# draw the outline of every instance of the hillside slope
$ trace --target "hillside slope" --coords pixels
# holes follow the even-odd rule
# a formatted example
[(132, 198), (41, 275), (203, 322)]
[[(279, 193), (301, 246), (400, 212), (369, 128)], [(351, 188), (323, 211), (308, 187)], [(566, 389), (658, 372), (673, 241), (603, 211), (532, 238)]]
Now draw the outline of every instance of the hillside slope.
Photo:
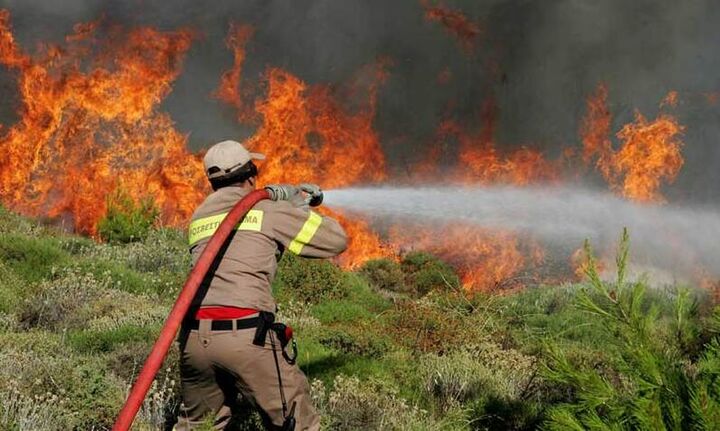
[[(299, 364), (312, 383), (313, 395), (327, 429), (340, 430), (586, 429), (713, 429), (720, 421), (720, 311), (705, 293), (676, 287), (647, 290), (643, 284), (620, 281), (608, 285), (593, 277), (586, 285), (540, 286), (506, 296), (465, 295), (451, 269), (431, 256), (414, 252), (401, 262), (371, 261), (358, 273), (344, 272), (330, 263), (285, 256), (274, 289), (280, 304), (280, 317), (295, 327), (300, 350)], [(68, 235), (0, 209), (0, 429), (21, 430), (109, 429), (186, 275), (190, 264), (183, 234), (173, 230), (152, 230), (139, 242), (115, 245), (99, 244), (87, 238)], [(162, 429), (178, 408), (177, 354), (173, 349), (136, 422), (136, 429)], [(257, 429), (256, 418), (247, 406), (245, 417), (238, 418), (237, 429)]]

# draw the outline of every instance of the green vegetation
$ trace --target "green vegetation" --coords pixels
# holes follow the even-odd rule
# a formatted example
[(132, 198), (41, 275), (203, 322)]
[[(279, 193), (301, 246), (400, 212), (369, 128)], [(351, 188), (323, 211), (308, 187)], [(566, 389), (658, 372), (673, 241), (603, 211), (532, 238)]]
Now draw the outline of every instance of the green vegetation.
[[(720, 312), (702, 292), (680, 287), (650, 288), (642, 281), (625, 279), (629, 239), (621, 238), (616, 281), (602, 281), (591, 264), (584, 284), (534, 287), (507, 296), (469, 295), (459, 287), (459, 279), (449, 266), (426, 253), (412, 253), (399, 262), (380, 260), (369, 262), (356, 272), (345, 272), (328, 262), (307, 260), (288, 255), (283, 259), (273, 289), (279, 302), (280, 318), (294, 327), (300, 348), (299, 365), (308, 377), (326, 430), (454, 430), (715, 429), (720, 421)], [(138, 372), (191, 265), (182, 232), (153, 228), (131, 234), (132, 242), (112, 241), (101, 244), (54, 230), (0, 209), (0, 430), (67, 430), (108, 429)], [(136, 421), (136, 430), (160, 430), (179, 406), (177, 352), (171, 352)], [(236, 429), (258, 430), (258, 418), (247, 405)]]
[(135, 202), (132, 198), (120, 189), (119, 189), (108, 198), (107, 207), (107, 216), (101, 220), (98, 226), (98, 233), (103, 240), (112, 243), (126, 243), (138, 241), (145, 237), (155, 223), (159, 215), (159, 211), (155, 206), (153, 200), (149, 198), (144, 199), (139, 202)]

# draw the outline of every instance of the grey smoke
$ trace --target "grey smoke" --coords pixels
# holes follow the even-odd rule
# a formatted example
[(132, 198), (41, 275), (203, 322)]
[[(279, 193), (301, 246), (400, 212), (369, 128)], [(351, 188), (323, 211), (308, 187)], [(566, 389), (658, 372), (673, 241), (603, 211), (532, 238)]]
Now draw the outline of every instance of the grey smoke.
[[(285, 68), (311, 84), (344, 82), (358, 69), (384, 55), (395, 60), (390, 77), (379, 94), (378, 113), (375, 122), (394, 177), (403, 177), (406, 168), (424, 155), (422, 150), (432, 143), (436, 125), (447, 115), (464, 123), (471, 129), (480, 127), (479, 115), (483, 100), (493, 95), (498, 109), (497, 145), (503, 150), (525, 145), (541, 147), (551, 156), (559, 154), (561, 148), (579, 145), (578, 128), (587, 96), (601, 80), (608, 84), (614, 131), (632, 119), (635, 107), (651, 118), (656, 115), (658, 103), (670, 89), (680, 91), (681, 105), (675, 110), (686, 128), (684, 153), (687, 162), (676, 183), (665, 192), (672, 202), (720, 203), (720, 105), (708, 104), (702, 93), (720, 91), (720, 3), (716, 0), (446, 0), (447, 7), (460, 10), (485, 29), (472, 56), (464, 55), (456, 40), (437, 23), (425, 22), (419, 0), (300, 0), (291, 2), (260, 0), (216, 0), (211, 3), (186, 0), (0, 0), (0, 8), (10, 9), (18, 40), (31, 52), (38, 42), (61, 41), (76, 22), (94, 20), (104, 15), (108, 22), (131, 25), (152, 25), (164, 30), (186, 27), (195, 28), (200, 36), (188, 54), (184, 70), (163, 105), (183, 132), (188, 134), (193, 150), (228, 137), (242, 138), (253, 133), (253, 126), (238, 124), (231, 109), (210, 97), (223, 70), (230, 66), (233, 58), (223, 43), (230, 21), (253, 24), (258, 31), (248, 45), (248, 54), (243, 80), (258, 83), (267, 65)], [(0, 68), (0, 123), (6, 128), (14, 123), (17, 100), (13, 78)], [(437, 75), (447, 67), (453, 75), (448, 85), (437, 85)], [(441, 142), (447, 149), (447, 163), (453, 163), (456, 142)]]
[(669, 205), (650, 205), (628, 202), (609, 193), (574, 187), (536, 187), (524, 188), (502, 187), (423, 187), (419, 188), (353, 188), (328, 191), (325, 198), (325, 205), (370, 217), (377, 224), (400, 223), (420, 223), (440, 239), (444, 226), (459, 223), (473, 225), (484, 228), (508, 230), (533, 238), (561, 254), (560, 259), (565, 259), (587, 239), (591, 240), (593, 247), (602, 254), (613, 250), (624, 227), (628, 227), (631, 237), (631, 251), (635, 265), (656, 272), (664, 272), (664, 282), (673, 277), (684, 279), (698, 275), (697, 270), (701, 267), (714, 277), (720, 276), (720, 210), (716, 207), (680, 207)]

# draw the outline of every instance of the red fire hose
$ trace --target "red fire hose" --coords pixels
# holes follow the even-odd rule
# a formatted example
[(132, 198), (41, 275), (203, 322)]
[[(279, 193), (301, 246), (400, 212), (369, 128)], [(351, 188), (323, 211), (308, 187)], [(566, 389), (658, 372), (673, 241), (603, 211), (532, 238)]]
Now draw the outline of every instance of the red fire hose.
[(231, 233), (240, 221), (257, 202), (271, 198), (266, 190), (262, 189), (252, 192), (236, 204), (224, 219), (206, 246), (190, 273), (141, 371), (112, 429), (114, 431), (125, 431), (129, 430), (142, 403), (175, 337), (176, 333), (186, 314), (202, 282), (220, 250)]

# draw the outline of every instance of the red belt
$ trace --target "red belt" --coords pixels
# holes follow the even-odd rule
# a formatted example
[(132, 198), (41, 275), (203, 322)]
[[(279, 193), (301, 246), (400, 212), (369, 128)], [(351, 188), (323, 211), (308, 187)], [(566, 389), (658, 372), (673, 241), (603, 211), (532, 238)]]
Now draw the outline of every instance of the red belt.
[(209, 307), (202, 307), (196, 312), (195, 319), (199, 320), (203, 319), (212, 320), (216, 320), (239, 319), (258, 313), (258, 311), (253, 309), (245, 308), (222, 306), (213, 306)]

